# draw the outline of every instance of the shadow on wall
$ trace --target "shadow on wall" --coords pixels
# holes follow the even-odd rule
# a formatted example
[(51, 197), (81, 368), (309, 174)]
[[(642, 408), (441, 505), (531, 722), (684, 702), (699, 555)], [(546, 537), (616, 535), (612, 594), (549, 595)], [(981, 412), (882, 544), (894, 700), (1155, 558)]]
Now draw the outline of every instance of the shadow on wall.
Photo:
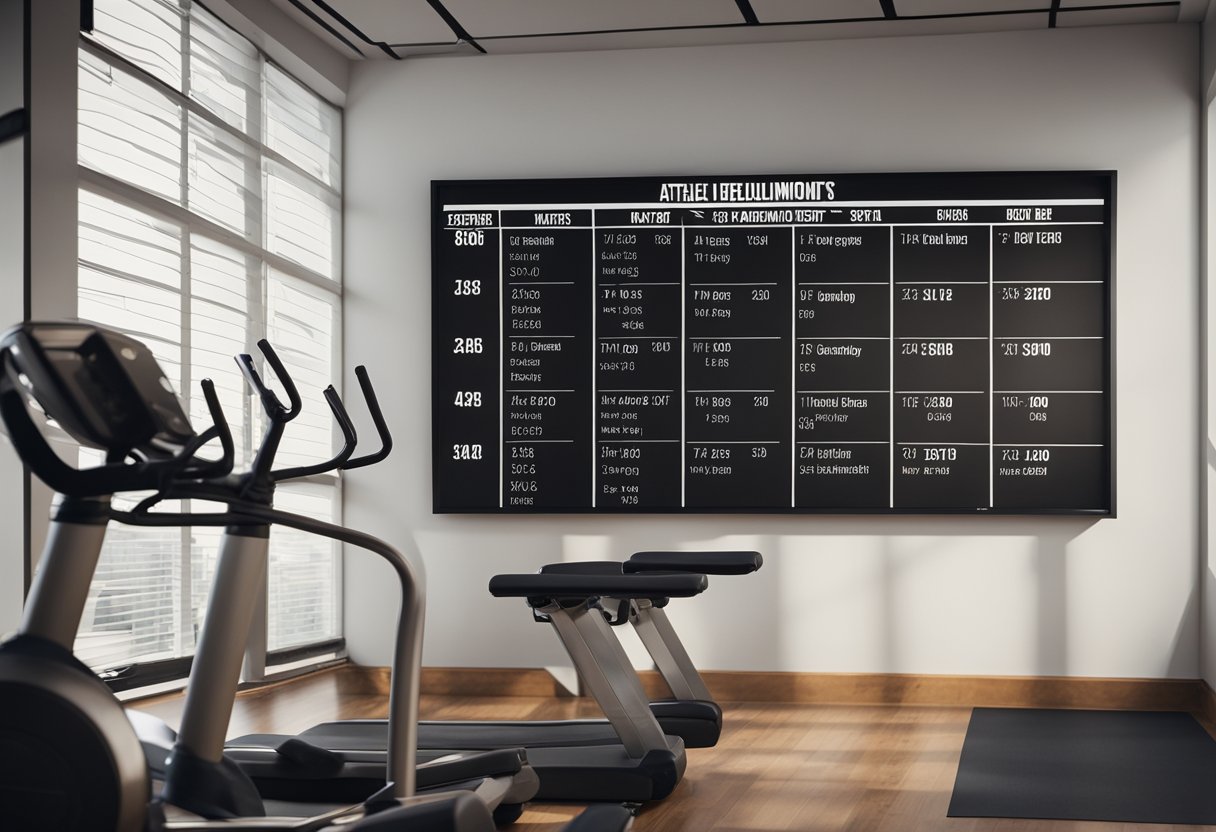
[[(1038, 518), (1033, 535), (1016, 519), (964, 518), (950, 531), (932, 518), (867, 518), (861, 535), (856, 520), (816, 518), (816, 533), (728, 533), (697, 539), (670, 534), (661, 523), (642, 521), (613, 534), (565, 534), (561, 540), (560, 560), (622, 560), (638, 549), (756, 549), (766, 557), (762, 571), (745, 577), (712, 577), (710, 590), (698, 600), (673, 601), (668, 612), (700, 667), (745, 670), (796, 670), (814, 672), (1068, 675), (1069, 671), (1068, 547), (1096, 521), (1071, 518)], [(622, 631), (628, 652), (638, 668), (651, 666), (646, 653), (630, 632)], [(773, 523), (789, 526), (785, 517)]]
[[(755, 549), (765, 556), (765, 567), (753, 576), (711, 577), (709, 591), (699, 598), (673, 601), (667, 611), (697, 665), (709, 670), (986, 675), (1086, 675), (1087, 668), (1110, 666), (1116, 656), (1145, 646), (1108, 642), (1105, 656), (1095, 656), (1095, 629), (1111, 625), (1111, 640), (1137, 632), (1117, 626), (1136, 611), (1122, 610), (1098, 587), (1076, 585), (1077, 574), (1094, 575), (1083, 548), (1072, 545), (1098, 521), (1071, 517), (953, 517), (948, 524), (936, 517), (664, 517), (608, 518), (584, 515), (556, 518), (436, 515), (412, 531), (416, 552), (425, 553), (429, 594), (426, 663), (441, 666), (565, 667), (569, 663), (556, 637), (535, 623), (519, 599), (495, 599), (486, 592), (487, 579), (500, 572), (533, 572), (549, 561), (623, 560), (637, 550)], [(1178, 615), (1172, 652), (1159, 651), (1160, 665), (1138, 675), (1193, 676), (1194, 591)], [(388, 648), (381, 621), (347, 611), (348, 640), (363, 651), (356, 660), (376, 662)], [(392, 604), (386, 589), (360, 569), (360, 608)], [(395, 494), (356, 487), (365, 509), (392, 511)], [(649, 658), (628, 627), (618, 629), (637, 667), (650, 667)], [(470, 620), (483, 623), (471, 637)]]

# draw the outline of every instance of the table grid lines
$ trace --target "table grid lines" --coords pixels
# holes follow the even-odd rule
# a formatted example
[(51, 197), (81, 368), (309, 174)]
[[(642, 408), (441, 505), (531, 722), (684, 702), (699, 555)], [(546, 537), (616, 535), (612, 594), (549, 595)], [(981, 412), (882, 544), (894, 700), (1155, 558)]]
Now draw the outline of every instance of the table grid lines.
[[(453, 371), (436, 373), (436, 436), (451, 436), (493, 414), (499, 448), (436, 439), (436, 459), (472, 463), (450, 470), (496, 470), (499, 510), (559, 505), (564, 488), (595, 509), (753, 505), (797, 510), (832, 506), (907, 509), (968, 506), (998, 512), (1035, 503), (1035, 490), (1059, 493), (1073, 480), (1088, 489), (1110, 461), (1110, 404), (1103, 362), (1110, 361), (1109, 270), (1109, 229), (1105, 199), (911, 199), (781, 203), (465, 203), (442, 205), (455, 219), (436, 228), (436, 263), (465, 262), (456, 284), (497, 280), (496, 301), (485, 297), (486, 320), (496, 319), (497, 347), (469, 349), (486, 359), (440, 356)], [(442, 326), (482, 300), (436, 297)], [(446, 387), (491, 391), (458, 411)], [(478, 360), (496, 363), (497, 397), (476, 368)], [(952, 497), (969, 482), (978, 504)], [(494, 249), (470, 250), (483, 232)], [(778, 222), (784, 211), (797, 211), (800, 221)], [(622, 223), (625, 211), (646, 221)], [(452, 354), (463, 353), (459, 331)]]

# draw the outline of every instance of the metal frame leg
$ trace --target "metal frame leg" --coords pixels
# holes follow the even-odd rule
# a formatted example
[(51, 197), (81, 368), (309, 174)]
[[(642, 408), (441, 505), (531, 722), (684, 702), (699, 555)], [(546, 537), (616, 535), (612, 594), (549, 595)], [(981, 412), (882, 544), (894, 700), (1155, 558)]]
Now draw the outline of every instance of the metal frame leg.
[(631, 607), (630, 620), (636, 632), (676, 699), (713, 701), (713, 698), (662, 608), (656, 607), (648, 600), (635, 600)]
[(647, 697), (625, 651), (598, 609), (591, 609), (585, 604), (572, 608), (564, 608), (557, 604), (551, 604), (544, 609), (585, 684), (609, 720), (631, 758), (640, 759), (649, 751), (669, 749), (662, 730), (650, 709)]

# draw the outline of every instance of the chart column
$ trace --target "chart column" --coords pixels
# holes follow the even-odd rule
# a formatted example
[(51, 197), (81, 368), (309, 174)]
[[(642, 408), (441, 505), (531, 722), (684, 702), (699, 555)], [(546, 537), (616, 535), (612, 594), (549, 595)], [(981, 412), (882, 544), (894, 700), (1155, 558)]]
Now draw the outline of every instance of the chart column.
[(804, 507), (884, 508), (889, 506), (891, 449), (890, 442), (891, 295), (890, 276), (891, 229), (885, 227), (799, 226), (794, 229), (796, 347), (795, 352), (795, 506)]
[(745, 507), (785, 508), (791, 505), (791, 437), (785, 417), (791, 411), (792, 345), (792, 231), (790, 227), (718, 227), (706, 225), (684, 228), (685, 372), (685, 505), (690, 508)]
[(681, 354), (680, 227), (670, 225), (674, 211), (601, 210), (596, 212), (595, 245), (595, 296), (596, 460), (595, 485), (597, 508), (679, 508), (681, 504)]
[(500, 270), (499, 211), (447, 211), (435, 238), (437, 270), (449, 277), (434, 284), (435, 336), (433, 343), (433, 416), (437, 437), (434, 466), (437, 489), (447, 499), (446, 510), (464, 510), (502, 505), (500, 468), (500, 402), (502, 355), (499, 350), (501, 326), (499, 286)]
[(502, 211), (501, 298), (504, 368), (501, 406), (504, 507), (509, 508), (587, 508), (591, 507), (592, 407), (589, 373), (592, 357), (592, 313), (588, 299), (593, 290), (591, 211), (554, 209), (542, 211)]
[[(893, 254), (894, 403), (893, 412), (894, 451), (893, 506), (897, 508), (985, 507), (989, 505), (990, 455), (990, 327), (989, 323), (990, 227), (958, 224), (894, 226)], [(967, 221), (968, 209), (937, 209), (935, 215)]]
[(1093, 224), (1051, 223), (1040, 220), (1060, 216), (1069, 207), (1035, 208), (1039, 222), (994, 227), (994, 444), (993, 453), (995, 505), (1000, 508), (1049, 508), (1098, 509), (1107, 507), (1109, 496), (1102, 484), (1108, 482), (1106, 359), (1107, 312), (1105, 304), (1108, 242), (1099, 220), (1101, 207), (1072, 207), (1073, 216), (1094, 215)]

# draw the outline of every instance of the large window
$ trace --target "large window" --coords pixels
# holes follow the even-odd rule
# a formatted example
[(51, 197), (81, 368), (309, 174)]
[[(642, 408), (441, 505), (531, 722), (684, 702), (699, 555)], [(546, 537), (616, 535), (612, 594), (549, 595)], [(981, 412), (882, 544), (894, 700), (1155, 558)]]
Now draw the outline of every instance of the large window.
[[(305, 411), (288, 429), (278, 457), (282, 466), (318, 461), (331, 454), (336, 432), (319, 394), (340, 370), (341, 252), (341, 112), (269, 61), (253, 44), (193, 0), (95, 0), (95, 32), (82, 38), (79, 53), (79, 317), (129, 332), (150, 345), (201, 429), (209, 423), (198, 385), (202, 378), (214, 379), (237, 442), (238, 466), (248, 461), (262, 433), (261, 414), (232, 361), (237, 352), (257, 354), (256, 340), (268, 337), (288, 366), (306, 401)], [(77, 654), (98, 671), (181, 659), (193, 653), (218, 545), (218, 529), (146, 529), (112, 526), (77, 640)], [(252, 642), (282, 656), (340, 649), (341, 622), (338, 551), (330, 541), (277, 528), (272, 535), (266, 614)], [(340, 483), (333, 475), (280, 486), (277, 505), (323, 519), (337, 519)]]

